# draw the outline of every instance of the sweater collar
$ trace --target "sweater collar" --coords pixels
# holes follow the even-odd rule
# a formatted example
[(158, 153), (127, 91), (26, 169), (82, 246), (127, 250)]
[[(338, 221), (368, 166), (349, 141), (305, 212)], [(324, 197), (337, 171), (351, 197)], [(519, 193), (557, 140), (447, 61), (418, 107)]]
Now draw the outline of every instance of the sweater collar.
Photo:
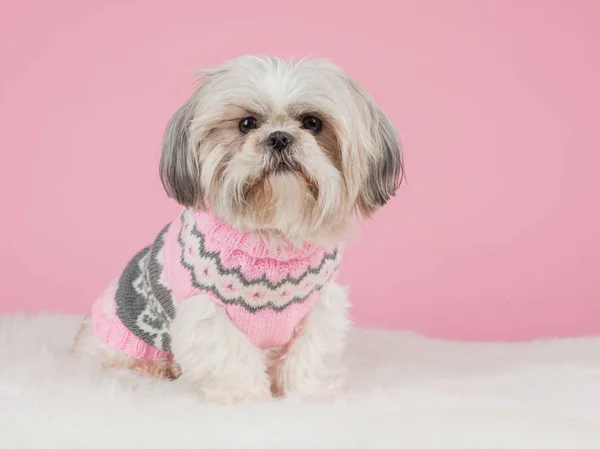
[(197, 229), (203, 234), (210, 236), (211, 240), (217, 243), (222, 251), (241, 251), (253, 257), (261, 259), (265, 258), (283, 261), (311, 257), (319, 253), (323, 254), (336, 248), (328, 248), (307, 242), (300, 246), (285, 239), (271, 242), (264, 237), (257, 233), (241, 231), (227, 223), (210, 210), (208, 211), (191, 211), (194, 215)]

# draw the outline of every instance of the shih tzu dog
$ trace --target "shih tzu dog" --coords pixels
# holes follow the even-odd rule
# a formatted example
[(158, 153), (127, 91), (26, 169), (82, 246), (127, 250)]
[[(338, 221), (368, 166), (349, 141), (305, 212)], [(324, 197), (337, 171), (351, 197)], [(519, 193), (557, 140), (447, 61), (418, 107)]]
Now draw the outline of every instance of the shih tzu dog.
[(106, 367), (131, 369), (159, 377), (175, 378), (182, 374), (210, 401), (226, 403), (288, 395), (314, 399), (330, 398), (342, 386), (342, 355), (349, 326), (347, 291), (335, 282), (348, 229), (357, 218), (369, 218), (396, 193), (403, 176), (400, 142), (392, 123), (369, 94), (336, 65), (325, 60), (305, 60), (295, 63), (272, 57), (244, 56), (205, 71), (205, 76), (189, 100), (172, 117), (164, 137), (160, 176), (168, 194), (185, 207), (178, 217), (160, 232), (153, 243), (135, 254), (122, 273), (98, 298), (76, 336), (75, 351), (92, 355)]

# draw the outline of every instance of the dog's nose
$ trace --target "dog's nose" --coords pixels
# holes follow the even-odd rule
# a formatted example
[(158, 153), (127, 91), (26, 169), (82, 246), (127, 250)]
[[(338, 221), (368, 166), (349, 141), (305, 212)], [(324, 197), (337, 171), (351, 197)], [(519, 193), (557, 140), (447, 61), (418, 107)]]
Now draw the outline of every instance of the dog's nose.
[(291, 134), (281, 131), (276, 131), (271, 133), (269, 137), (267, 142), (269, 147), (276, 151), (282, 151), (291, 145), (293, 141), (293, 138)]

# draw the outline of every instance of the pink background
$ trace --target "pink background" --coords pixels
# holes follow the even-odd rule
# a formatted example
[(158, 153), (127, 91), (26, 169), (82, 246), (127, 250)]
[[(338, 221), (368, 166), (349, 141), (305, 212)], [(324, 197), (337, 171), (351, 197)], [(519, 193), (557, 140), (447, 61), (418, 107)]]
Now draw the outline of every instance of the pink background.
[(98, 292), (179, 209), (164, 194), (157, 175), (161, 136), (169, 117), (189, 94), (193, 70), (246, 53), (331, 57), (370, 90), (397, 125), (404, 140), (408, 180), (390, 206), (376, 217), (349, 249), (341, 278), (351, 283), (355, 320), (360, 324), (412, 329), (433, 336), (467, 339), (515, 339), (600, 333), (600, 26), (600, 1), (516, 1), (447, 0), (350, 2), (346, 1), (128, 1), (86, 2), (78, 1), (2, 1), (0, 23), (0, 190), (2, 209), (0, 256), (0, 312), (33, 311), (85, 312)]

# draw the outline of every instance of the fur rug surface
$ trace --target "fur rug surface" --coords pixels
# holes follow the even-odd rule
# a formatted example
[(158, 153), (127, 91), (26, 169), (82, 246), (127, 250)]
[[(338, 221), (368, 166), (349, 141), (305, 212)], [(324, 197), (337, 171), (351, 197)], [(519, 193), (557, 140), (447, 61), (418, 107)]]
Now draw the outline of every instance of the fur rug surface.
[(145, 379), (128, 372), (103, 372), (90, 363), (75, 360), (68, 351), (80, 320), (79, 316), (43, 315), (34, 317), (12, 316), (0, 317), (0, 449), (121, 449), (188, 449), (468, 449), (600, 449), (600, 338), (553, 340), (526, 343), (494, 344), (439, 341), (394, 331), (355, 329), (351, 335), (347, 356), (350, 391), (334, 403), (305, 403), (293, 398), (263, 403), (229, 406), (205, 405), (183, 379), (172, 382)]

